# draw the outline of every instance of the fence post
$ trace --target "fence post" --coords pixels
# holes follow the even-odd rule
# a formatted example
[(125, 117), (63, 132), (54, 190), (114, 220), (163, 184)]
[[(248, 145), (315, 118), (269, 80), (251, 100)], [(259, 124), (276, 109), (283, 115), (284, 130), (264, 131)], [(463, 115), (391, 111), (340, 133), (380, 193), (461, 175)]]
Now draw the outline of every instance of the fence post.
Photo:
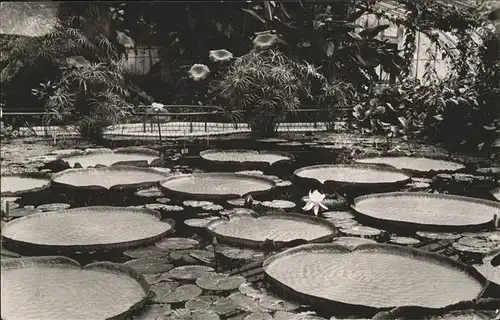
[(157, 124), (158, 128), (159, 142), (161, 143), (162, 141), (161, 128), (159, 115), (159, 111), (156, 112), (157, 118)]
[(193, 133), (193, 124), (191, 120), (190, 123), (190, 133)]

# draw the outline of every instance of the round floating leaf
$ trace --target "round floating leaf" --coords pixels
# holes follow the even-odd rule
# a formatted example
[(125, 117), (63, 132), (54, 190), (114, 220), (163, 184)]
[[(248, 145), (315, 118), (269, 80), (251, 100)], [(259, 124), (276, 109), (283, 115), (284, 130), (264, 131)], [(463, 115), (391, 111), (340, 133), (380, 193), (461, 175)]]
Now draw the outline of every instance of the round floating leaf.
[(459, 239), (458, 242), (453, 243), (453, 247), (457, 250), (463, 252), (478, 253), (487, 254), (496, 250), (500, 249), (500, 241), (493, 241), (479, 237), (467, 236)]
[(356, 226), (344, 229), (340, 229), (341, 232), (349, 236), (362, 236), (372, 237), (380, 235), (383, 232), (380, 230), (375, 228), (358, 225), (359, 226)]
[(273, 152), (250, 150), (217, 150), (213, 149), (211, 150), (207, 150), (200, 152), (200, 157), (208, 161), (225, 165), (231, 165), (236, 164), (243, 165), (246, 163), (260, 165), (271, 165), (286, 162), (293, 160), (293, 156), (277, 152)]
[(192, 315), (190, 310), (184, 308), (180, 308), (180, 309), (171, 310), (155, 318), (154, 320), (193, 320)]
[(241, 276), (231, 276), (223, 274), (217, 274), (208, 274), (197, 279), (196, 284), (201, 288), (206, 290), (223, 291), (228, 291), (236, 289), (243, 283), (246, 282), (245, 278)]
[(191, 311), (193, 312), (202, 311), (208, 310), (214, 301), (215, 301), (216, 297), (212, 296), (198, 296), (198, 297), (191, 299), (190, 300), (186, 302), (185, 307)]
[(145, 207), (145, 208), (153, 210), (162, 211), (167, 211), (171, 206), (165, 204), (159, 203), (150, 203), (143, 206)]
[[(237, 198), (239, 199), (229, 200), (225, 201), (232, 206), (239, 207), (244, 207), (246, 204), (246, 199), (244, 198)], [(252, 203), (256, 205), (260, 204), (260, 201), (253, 199)]]
[(84, 168), (93, 167), (97, 165), (109, 166), (117, 164), (123, 164), (140, 165), (142, 164), (147, 165), (152, 163), (152, 162), (160, 157), (159, 152), (151, 149), (136, 147), (129, 147), (127, 148), (120, 148), (113, 150), (104, 148), (94, 149), (87, 149), (83, 152), (79, 151), (72, 154), (61, 156), (61, 160), (68, 162), (71, 167), (74, 167), (77, 162)]
[(162, 314), (166, 313), (171, 311), (171, 308), (169, 304), (152, 304), (148, 305), (143, 309), (139, 315), (135, 315), (132, 320), (151, 320), (155, 319)]
[[(283, 311), (277, 311), (274, 315), (274, 320), (325, 320), (325, 318), (318, 316), (313, 312), (291, 313), (293, 312)], [(354, 318), (350, 318), (350, 319), (355, 320), (370, 320), (368, 319)], [(338, 318), (333, 317), (329, 319), (331, 320), (335, 320)]]
[(216, 313), (220, 315), (224, 315), (235, 312), (238, 309), (238, 305), (232, 300), (228, 298), (223, 297), (219, 297), (210, 307), (210, 311), (214, 311)]
[(178, 285), (178, 283), (170, 279), (168, 272), (164, 273), (150, 274), (144, 274), (144, 276), (147, 282), (152, 285), (155, 284), (162, 282), (169, 282), (173, 287)]
[(192, 174), (178, 175), (165, 179), (159, 185), (168, 192), (195, 199), (202, 200), (211, 200), (215, 199), (222, 200), (233, 199), (243, 197), (252, 194), (260, 194), (270, 192), (275, 186), (275, 182), (265, 177), (231, 173), (196, 173)]
[(142, 274), (154, 274), (167, 272), (173, 268), (174, 266), (169, 259), (163, 259), (151, 258), (149, 259), (136, 259), (125, 262), (125, 265), (132, 268), (138, 272)]
[(215, 262), (215, 256), (213, 252), (206, 250), (190, 250), (189, 255), (191, 257), (195, 259), (200, 262), (200, 261), (207, 264), (211, 264), (211, 263)]
[(408, 184), (405, 186), (413, 190), (421, 190), (428, 189), (430, 188), (430, 184), (426, 182), (412, 182)]
[(151, 188), (139, 190), (135, 192), (135, 195), (139, 197), (150, 198), (155, 198), (162, 197), (163, 195), (163, 193), (159, 188), (155, 187), (151, 187)]
[(261, 295), (262, 296), (266, 294), (261, 290), (256, 288), (255, 287), (253, 284), (249, 283), (242, 283), (239, 287), (238, 289), (240, 293), (242, 293), (244, 295), (256, 300), (260, 299)]
[[(243, 319), (246, 320), (271, 320), (275, 319), (270, 313), (260, 312), (256, 313), (253, 313), (248, 315)], [(289, 318), (285, 319), (288, 320), (289, 320)]]
[(274, 143), (284, 143), (289, 142), (288, 140), (280, 138), (266, 138), (264, 139), (260, 139), (256, 140), (259, 142), (266, 143), (276, 144)]
[(191, 200), (187, 200), (183, 202), (183, 205), (187, 207), (199, 208), (203, 208), (202, 207), (214, 204), (213, 202), (209, 201), (201, 201)]
[(46, 189), (50, 187), (51, 183), (50, 179), (46, 175), (35, 172), (32, 173), (6, 174), (1, 175), (0, 179), (1, 197), (15, 197), (26, 194), (34, 192), (38, 192)]
[(414, 245), (420, 243), (420, 240), (416, 239), (417, 238), (407, 237), (395, 236), (391, 236), (390, 240), (389, 241), (390, 243), (404, 245)]
[(31, 209), (21, 208), (18, 208), (10, 210), (9, 215), (9, 217), (16, 218), (27, 216), (29, 215), (41, 213), (42, 211), (38, 209)]
[(360, 245), (373, 243), (377, 242), (371, 239), (356, 237), (338, 237), (340, 238), (335, 238), (333, 241), (334, 244), (338, 244), (339, 245), (344, 246), (352, 250), (353, 249)]
[(237, 260), (255, 260), (264, 257), (265, 253), (263, 251), (247, 248), (243, 248), (226, 245), (222, 244), (218, 244), (216, 249), (218, 254), (219, 253), (230, 259)]
[(215, 272), (215, 270), (211, 267), (199, 265), (185, 265), (187, 266), (182, 266), (172, 269), (169, 273), (172, 278), (177, 279), (191, 280), (195, 280), (209, 273)]
[(455, 240), (460, 238), (463, 236), (460, 234), (450, 233), (438, 232), (418, 231), (416, 233), (419, 237), (427, 239), (440, 240)]
[(251, 312), (265, 312), (266, 310), (258, 305), (258, 301), (257, 300), (250, 297), (239, 292), (235, 292), (228, 296), (228, 298), (232, 300), (234, 304), (236, 304), (238, 308), (244, 311)]
[(242, 171), (237, 171), (236, 173), (244, 174), (255, 175), (264, 175), (264, 172), (259, 170), (246, 170)]
[(123, 252), (124, 255), (131, 258), (140, 259), (162, 258), (168, 258), (169, 252), (156, 246), (146, 246), (148, 247), (143, 247), (132, 249), (127, 250)]
[(395, 168), (400, 169), (409, 170), (415, 172), (421, 173), (425, 173), (433, 171), (441, 172), (446, 171), (451, 171), (449, 172), (460, 170), (466, 168), (462, 164), (449, 161), (428, 158), (422, 157), (375, 157), (371, 158), (357, 159), (356, 162), (358, 163), (377, 164), (382, 164), (389, 165)]
[(196, 259), (192, 257), (191, 256), (192, 250), (177, 250), (172, 252), (171, 251), (170, 257), (172, 260), (178, 262), (176, 263), (186, 264), (184, 263), (191, 264), (198, 264), (201, 262)]
[(329, 183), (356, 186), (399, 185), (403, 185), (410, 181), (410, 176), (401, 170), (390, 168), (381, 168), (377, 166), (369, 165), (352, 164), (350, 165), (318, 165), (301, 168), (295, 171), (294, 175), (300, 178), (316, 180), (323, 184)]
[(149, 244), (173, 231), (173, 221), (161, 221), (158, 212), (146, 209), (138, 209), (119, 207), (94, 206), (40, 213), (34, 214), (9, 222), (3, 230), (3, 236), (13, 242), (29, 247), (55, 251), (89, 251), (124, 248)]
[(291, 209), (296, 207), (296, 204), (293, 202), (285, 200), (274, 200), (270, 201), (263, 201), (261, 204), (262, 206), (273, 209)]
[(198, 228), (205, 228), (207, 224), (216, 219), (218, 219), (218, 217), (209, 217), (205, 218), (200, 218), (186, 219), (184, 222), (186, 225), (191, 227)]
[(151, 286), (151, 291), (155, 292), (155, 296), (153, 300), (154, 302), (159, 303), (165, 304), (171, 302), (163, 299), (173, 292), (179, 287), (179, 283), (172, 281), (162, 281), (164, 282), (159, 282)]
[(111, 166), (111, 167), (76, 169), (68, 169), (52, 175), (52, 183), (71, 188), (96, 189), (100, 190), (121, 189), (130, 189), (134, 190), (149, 187), (158, 184), (158, 182), (170, 176), (169, 174), (159, 172), (153, 169), (147, 168), (128, 166)]
[(266, 294), (259, 297), (259, 305), (264, 308), (269, 310), (278, 311), (291, 311), (300, 308), (300, 305), (298, 304), (281, 299), (278, 297), (270, 294)]
[(278, 146), (285, 147), (294, 147), (303, 146), (303, 143), (296, 141), (291, 141), (293, 142), (288, 142), (278, 143)]
[[(464, 264), (437, 254), (401, 246), (382, 244), (364, 244), (351, 249), (333, 243), (329, 244), (308, 244), (288, 249), (269, 258), (263, 264), (264, 270), (273, 284), (281, 283), (282, 288), (291, 288), (300, 295), (308, 296), (310, 303), (314, 303), (314, 297), (356, 306), (363, 305), (374, 309), (389, 308), (396, 306), (417, 306), (427, 308), (442, 308), (463, 301), (475, 299), (481, 295), (487, 282), (479, 273)], [(402, 290), (411, 286), (412, 290)]]
[(327, 211), (322, 213), (321, 213), (324, 218), (334, 220), (339, 220), (352, 219), (356, 216), (350, 212), (346, 211)]
[(194, 298), (198, 296), (202, 293), (202, 291), (198, 286), (191, 284), (187, 284), (178, 287), (172, 292), (166, 294), (162, 300), (168, 303), (175, 303), (184, 302)]
[(174, 205), (166, 205), (162, 207), (162, 211), (169, 212), (179, 212), (184, 211), (184, 208), (182, 206)]
[(196, 240), (188, 238), (165, 238), (161, 240), (154, 244), (160, 248), (167, 250), (180, 250), (193, 248), (199, 245), (199, 242)]
[(278, 187), (283, 188), (292, 186), (292, 182), (288, 180), (284, 181), (286, 180), (280, 180), (282, 181), (277, 181), (276, 183), (276, 187)]
[(255, 216), (256, 214), (256, 212), (254, 210), (246, 208), (235, 208), (233, 209), (229, 209), (219, 212), (219, 214), (223, 216), (238, 215), (246, 214), (251, 216)]
[[(100, 262), (92, 263), (82, 267), (74, 260), (60, 256), (49, 256), (45, 257), (28, 257), (16, 259), (2, 259), (1, 264), (2, 284), (1, 288), (2, 306), (2, 318), (9, 319), (96, 319), (129, 318), (130, 312), (143, 305), (147, 297), (150, 287), (134, 270), (123, 265), (109, 262)], [(30, 302), (26, 303), (28, 296)]]
[(275, 245), (282, 245), (293, 240), (302, 239), (306, 241), (323, 241), (335, 234), (336, 230), (332, 225), (319, 218), (296, 214), (289, 213), (283, 214), (274, 213), (263, 216), (257, 218), (246, 215), (232, 215), (229, 220), (221, 219), (212, 221), (206, 228), (216, 236), (217, 240), (227, 243), (246, 246), (259, 247), (268, 241), (273, 241)]
[(40, 205), (36, 208), (45, 212), (55, 211), (59, 210), (63, 210), (67, 209), (71, 207), (71, 205), (66, 203), (49, 203), (51, 204), (46, 204)]
[(341, 220), (329, 218), (330, 219), (326, 219), (327, 221), (331, 223), (336, 227), (340, 229), (349, 229), (358, 225), (360, 224), (355, 220), (346, 218)]
[(203, 205), (202, 210), (209, 211), (219, 211), (224, 209), (224, 207), (220, 205), (216, 204), (212, 204), (208, 205), (204, 206)]
[(173, 171), (169, 168), (159, 167), (150, 167), (150, 168), (159, 172), (166, 173), (170, 173)]
[[(460, 196), (417, 192), (393, 192), (363, 196), (355, 199), (355, 209), (358, 213), (376, 220), (380, 222), (405, 224), (414, 228), (446, 228), (446, 231), (459, 228), (488, 226), (492, 223), (494, 215), (500, 211), (500, 204), (496, 202)], [(470, 212), (476, 212), (472, 216)]]
[(200, 312), (194, 312), (191, 317), (192, 320), (219, 320), (221, 319), (219, 315), (213, 311), (211, 310), (206, 310), (208, 311)]

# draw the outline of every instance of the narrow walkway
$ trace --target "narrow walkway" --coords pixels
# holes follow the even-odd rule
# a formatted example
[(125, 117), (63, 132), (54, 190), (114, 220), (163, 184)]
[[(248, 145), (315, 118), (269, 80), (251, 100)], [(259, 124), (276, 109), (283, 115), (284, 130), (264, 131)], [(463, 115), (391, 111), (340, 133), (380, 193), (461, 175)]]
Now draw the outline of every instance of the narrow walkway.
[[(226, 135), (237, 133), (246, 133), (251, 132), (248, 124), (242, 123), (235, 124), (229, 123), (205, 122), (171, 122), (167, 123), (160, 123), (161, 138), (176, 137), (182, 137)], [(156, 138), (160, 136), (157, 123), (152, 124), (148, 123), (144, 127), (144, 123), (128, 123), (114, 126), (105, 131), (105, 138), (114, 137), (143, 137)], [(19, 128), (20, 133), (31, 134), (35, 133), (38, 136), (54, 137), (55, 134), (59, 138), (78, 136), (78, 133), (74, 127), (70, 126), (65, 127), (59, 126), (38, 126), (30, 128), (24, 127)], [(280, 123), (278, 126), (278, 132), (318, 132), (327, 130), (327, 123), (316, 123), (298, 122), (296, 123)]]

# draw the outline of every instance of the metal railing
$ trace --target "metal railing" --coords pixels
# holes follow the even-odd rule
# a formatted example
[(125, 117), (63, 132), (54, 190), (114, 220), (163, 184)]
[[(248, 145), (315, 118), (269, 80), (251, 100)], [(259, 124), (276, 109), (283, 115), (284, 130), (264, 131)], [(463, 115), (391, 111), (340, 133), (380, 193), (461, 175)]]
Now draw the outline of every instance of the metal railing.
[[(220, 106), (178, 105), (164, 105), (165, 111), (152, 112), (148, 110), (132, 112), (130, 117), (122, 123), (108, 128), (106, 135), (115, 136), (144, 137), (150, 139), (162, 139), (168, 137), (216, 135), (244, 132), (250, 132), (249, 124), (238, 122), (232, 122), (228, 116), (231, 112), (225, 112)], [(13, 110), (3, 109), (3, 122), (10, 125), (24, 134), (45, 137), (67, 137), (78, 136), (77, 129), (62, 124), (48, 125), (42, 120), (47, 113), (25, 109), (17, 109)], [(326, 110), (321, 108), (302, 108), (293, 113), (282, 123), (278, 124), (278, 131), (285, 132), (310, 131), (325, 131), (328, 127)], [(336, 109), (339, 117), (350, 109)], [(169, 112), (173, 110), (190, 109), (195, 111), (189, 112)], [(210, 111), (196, 111), (201, 109)], [(231, 111), (234, 113), (239, 111)]]

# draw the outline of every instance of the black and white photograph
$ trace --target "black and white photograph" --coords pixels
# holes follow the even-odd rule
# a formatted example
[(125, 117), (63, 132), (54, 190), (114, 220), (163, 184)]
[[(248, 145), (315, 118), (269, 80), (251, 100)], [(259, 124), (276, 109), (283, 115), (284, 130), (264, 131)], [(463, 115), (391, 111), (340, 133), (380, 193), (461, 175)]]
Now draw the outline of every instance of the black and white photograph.
[(1, 263), (0, 320), (500, 320), (500, 0), (428, 0), (138, 1), (0, 1), (0, 127)]

